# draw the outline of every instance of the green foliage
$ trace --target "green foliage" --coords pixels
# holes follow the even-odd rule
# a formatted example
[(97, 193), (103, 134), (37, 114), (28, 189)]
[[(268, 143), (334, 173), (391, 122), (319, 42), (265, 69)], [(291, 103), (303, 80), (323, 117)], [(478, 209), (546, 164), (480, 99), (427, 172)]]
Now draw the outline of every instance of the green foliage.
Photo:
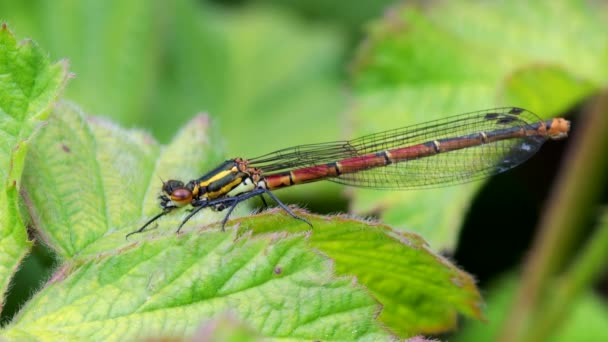
[[(206, 112), (216, 118), (227, 158), (239, 156), (249, 158), (291, 145), (309, 143), (312, 135), (319, 141), (336, 139), (343, 131), (339, 119), (346, 106), (346, 94), (343, 87), (346, 39), (342, 29), (335, 24), (311, 25), (284, 9), (251, 6), (235, 11), (227, 11), (204, 1), (188, 0), (173, 0), (170, 5), (158, 0), (102, 1), (41, 0), (24, 5), (19, 2), (0, 2), (0, 17), (10, 18), (12, 25), (47, 48), (52, 56), (68, 56), (71, 62), (71, 71), (77, 75), (66, 91), (66, 98), (78, 103), (87, 113), (107, 116), (128, 127), (148, 127), (154, 136), (166, 143), (194, 114)], [(293, 190), (290, 194), (303, 194), (311, 198), (327, 197), (326, 192), (320, 193), (318, 184)], [(326, 202), (338, 201), (336, 191)], [(270, 131), (274, 139), (267, 139)]]
[(159, 182), (156, 176), (176, 169), (174, 176), (189, 179), (200, 169), (208, 169), (218, 161), (217, 154), (209, 153), (215, 140), (205, 133), (210, 123), (204, 115), (193, 119), (166, 148), (161, 148), (149, 137), (139, 131), (127, 131), (98, 118), (85, 118), (73, 105), (59, 104), (44, 130), (36, 138), (28, 155), (23, 180), (29, 211), (41, 237), (62, 259), (62, 265), (47, 285), (29, 301), (5, 331), (7, 338), (52, 339), (55, 335), (77, 340), (87, 336), (107, 340), (138, 337), (192, 335), (201, 323), (230, 312), (264, 337), (335, 340), (374, 339), (390, 336), (381, 323), (403, 336), (454, 328), (457, 312), (480, 318), (481, 299), (472, 278), (426, 248), (423, 239), (413, 234), (397, 233), (388, 228), (350, 219), (310, 216), (301, 212), (315, 225), (313, 229), (277, 210), (238, 221), (238, 239), (231, 228), (228, 232), (205, 228), (195, 228), (220, 218), (210, 213), (196, 216), (187, 227), (188, 233), (176, 235), (172, 232), (186, 213), (182, 211), (159, 221), (157, 229), (125, 239), (125, 234), (137, 229), (149, 217), (158, 211), (155, 201)]
[[(351, 278), (337, 279), (332, 276), (330, 265), (325, 257), (306, 249), (304, 236), (268, 236), (252, 239), (235, 240), (231, 232), (207, 231), (181, 235), (170, 234), (136, 243), (123, 242), (124, 248), (93, 258), (65, 264), (46, 287), (31, 300), (5, 332), (5, 336), (19, 340), (26, 338), (50, 340), (55, 336), (67, 339), (119, 340), (160, 336), (191, 336), (200, 324), (223, 314), (232, 313), (244, 321), (265, 338), (290, 338), (335, 340), (376, 339), (386, 335), (373, 318), (380, 307), (362, 288), (353, 285)], [(280, 264), (282, 272), (276, 271)]]
[(19, 5), (14, 2), (3, 2), (0, 8), (5, 19), (12, 19), (11, 23), (19, 30), (23, 25), (27, 30), (20, 30), (21, 34), (27, 34), (49, 49), (53, 56), (69, 56), (71, 69), (77, 76), (66, 91), (66, 96), (85, 105), (92, 112), (120, 118), (128, 125), (141, 120), (155, 84), (156, 72), (160, 59), (162, 45), (157, 44), (157, 36), (161, 34), (163, 25), (156, 24), (163, 12), (159, 2), (139, 0), (125, 2), (119, 0), (100, 3), (96, 1), (40, 1)]
[[(47, 48), (53, 56), (69, 56), (72, 70), (77, 76), (66, 91), (66, 98), (80, 104), (87, 113), (109, 116), (123, 125), (149, 127), (154, 135), (167, 142), (179, 128), (198, 112), (208, 112), (220, 121), (219, 128), (228, 145), (227, 153), (232, 156), (250, 157), (277, 149), (276, 143), (288, 145), (309, 142), (310, 130), (291, 130), (287, 132), (284, 127), (304, 127), (315, 122), (325, 123), (316, 127), (315, 136), (325, 140), (334, 138), (338, 127), (337, 115), (344, 108), (345, 97), (339, 81), (343, 73), (344, 39), (339, 29), (329, 25), (307, 26), (302, 20), (283, 11), (255, 7), (229, 12), (205, 2), (190, 0), (176, 0), (169, 5), (162, 1), (135, 0), (126, 2), (118, 0), (98, 1), (43, 0), (24, 6), (12, 2), (0, 3), (0, 15), (13, 19), (12, 26), (28, 28), (20, 33), (32, 37)], [(275, 132), (275, 141), (265, 139), (270, 131)]]
[[(173, 143), (166, 149), (162, 149), (149, 135), (137, 130), (127, 131), (103, 119), (92, 117), (87, 119), (72, 105), (60, 103), (44, 130), (36, 137), (36, 143), (29, 152), (23, 179), (25, 186), (24, 194), (28, 201), (29, 210), (37, 226), (46, 228), (40, 232), (46, 244), (52, 247), (61, 258), (90, 257), (124, 244), (125, 227), (129, 226), (134, 229), (158, 211), (157, 194), (161, 182), (158, 176), (191, 179), (201, 170), (211, 168), (220, 160), (207, 133), (209, 122), (206, 116), (195, 117), (176, 137)], [(199, 215), (194, 223), (199, 225), (216, 220), (220, 216), (211, 214)], [(171, 218), (170, 222), (174, 224), (179, 218)]]
[[(602, 299), (590, 291), (584, 291), (576, 294), (573, 302), (566, 307), (561, 308), (564, 321), (557, 325), (553, 326), (550, 332), (550, 341), (605, 341), (608, 337), (608, 332), (605, 327), (608, 323), (608, 310)], [(489, 341), (496, 340), (500, 335), (500, 325), (503, 321), (514, 299), (515, 283), (514, 278), (508, 278), (500, 281), (491, 288), (487, 296), (487, 307), (488, 323), (479, 323), (467, 324), (455, 338), (456, 342), (479, 341)], [(538, 317), (545, 316), (549, 311), (543, 311)], [(512, 335), (506, 335), (512, 339), (516, 338)]]
[[(553, 341), (603, 341), (608, 339), (608, 309), (603, 300), (590, 290), (595, 277), (605, 271), (608, 264), (608, 211), (604, 210), (600, 218), (600, 223), (593, 235), (566, 272), (558, 278), (552, 281), (548, 290), (527, 328), (527, 341), (534, 341), (540, 339), (549, 339)], [(489, 324), (473, 323), (466, 325), (457, 337), (456, 341), (489, 341), (498, 339), (502, 335), (512, 340), (516, 340), (516, 332), (510, 331), (501, 331), (501, 325), (505, 321), (505, 317), (515, 298), (516, 281), (514, 277), (510, 276), (495, 283), (491, 288), (487, 297), (488, 303), (488, 308), (487, 312)]]
[(19, 195), (21, 174), (23, 170), (26, 152), (30, 144), (30, 139), (34, 132), (48, 115), (50, 106), (62, 89), (67, 75), (66, 63), (51, 64), (42, 51), (31, 40), (19, 43), (4, 23), (0, 28), (0, 185), (0, 284), (2, 293), (6, 292), (11, 278), (19, 263), (30, 247), (24, 224), (19, 214)]
[[(605, 5), (579, 1), (505, 2), (442, 1), (394, 6), (371, 25), (351, 65), (353, 93), (348, 104), (342, 86), (347, 42), (365, 19), (385, 3), (282, 2), (282, 11), (253, 0), (254, 5), (228, 10), (201, 1), (93, 1), (44, 0), (32, 2), (0, 2), (0, 14), (24, 35), (32, 36), (54, 55), (68, 57), (77, 76), (65, 93), (69, 101), (55, 102), (68, 74), (64, 63), (53, 64), (31, 41), (19, 45), (4, 26), (0, 34), (0, 171), (4, 185), (0, 192), (0, 270), (3, 294), (30, 245), (23, 222), (30, 218), (36, 237), (56, 253), (58, 266), (51, 279), (28, 300), (0, 333), (8, 340), (109, 340), (202, 337), (230, 340), (381, 340), (454, 330), (459, 314), (479, 321), (484, 305), (473, 279), (435, 251), (453, 250), (465, 214), (480, 184), (412, 192), (352, 191), (352, 209), (359, 214), (375, 214), (396, 228), (339, 216), (318, 216), (296, 211), (314, 224), (314, 230), (278, 210), (232, 220), (224, 233), (215, 224), (223, 215), (207, 210), (191, 219), (182, 235), (173, 232), (187, 213), (183, 210), (162, 218), (145, 233), (124, 238), (158, 211), (159, 178), (192, 180), (228, 157), (250, 157), (290, 145), (351, 137), (468, 111), (504, 105), (525, 107), (544, 117), (556, 116), (607, 84), (608, 32)], [(540, 305), (555, 313), (532, 321), (549, 329), (572, 314), (572, 324), (564, 324), (564, 337), (604, 337), (598, 329), (580, 330), (580, 321), (605, 326), (606, 310), (585, 290), (599, 270), (584, 259), (567, 273), (580, 281), (571, 293), (568, 281), (557, 282), (556, 296), (575, 309), (566, 311)], [(489, 319), (500, 324), (513, 290), (499, 290), (501, 300), (490, 299)], [(465, 340), (498, 336), (474, 323), (461, 336)], [(285, 9), (297, 9), (327, 21), (311, 24)], [(168, 146), (159, 145), (149, 134), (119, 126), (147, 126)], [(42, 131), (32, 135), (54, 105), (55, 110)], [(88, 114), (110, 115), (121, 125)], [(326, 198), (325, 188), (319, 187), (313, 197)], [(248, 214), (244, 204), (234, 217)], [(601, 255), (596, 244), (589, 255)], [(349, 109), (347, 121), (338, 116)]]
[[(421, 122), (452, 114), (507, 105), (526, 108), (544, 118), (552, 117), (566, 110), (608, 82), (608, 63), (606, 11), (587, 8), (579, 1), (544, 1), (532, 3), (520, 1), (494, 2), (460, 1), (445, 1), (423, 6), (408, 4), (395, 7), (373, 25), (367, 40), (360, 50), (353, 67), (356, 101), (358, 105), (353, 113), (358, 128), (355, 136)], [(389, 194), (366, 191), (355, 191), (354, 208), (357, 213), (379, 212), (383, 220), (399, 227), (421, 233), (434, 248), (452, 250), (457, 240), (458, 232), (471, 199), (479, 188), (479, 184), (420, 191), (394, 192)]]
[[(169, 80), (163, 81), (158, 94), (167, 97), (169, 101), (161, 101), (152, 108), (152, 116), (161, 120), (169, 113), (175, 113), (185, 121), (195, 112), (203, 110), (218, 118), (220, 130), (227, 143), (228, 156), (252, 157), (277, 149), (277, 144), (286, 146), (310, 142), (311, 129), (303, 130), (297, 129), (316, 123), (324, 123), (313, 127), (316, 138), (325, 140), (335, 138), (335, 132), (339, 130), (337, 115), (344, 108), (345, 100), (339, 81), (344, 42), (336, 29), (327, 26), (307, 27), (294, 18), (275, 10), (264, 10), (253, 8), (230, 15), (204, 7), (204, 11), (197, 11), (198, 7), (187, 7), (181, 11), (185, 15), (176, 20), (174, 38), (169, 47), (170, 67)], [(172, 132), (160, 132), (161, 136), (170, 137)], [(193, 47), (190, 40), (201, 42)], [(269, 132), (273, 132), (273, 139), (268, 139)], [(176, 123), (168, 123), (177, 128)]]
[[(459, 270), (447, 260), (429, 250), (423, 239), (413, 233), (396, 232), (386, 227), (337, 217), (330, 220), (310, 217), (314, 227), (310, 238), (311, 246), (325, 254), (335, 261), (336, 272), (343, 275), (355, 276), (384, 306), (379, 318), (392, 330), (403, 336), (410, 336), (421, 332), (434, 333), (456, 328), (456, 311), (477, 319), (482, 318), (482, 304), (480, 296), (471, 277)], [(242, 230), (252, 229), (255, 234), (273, 232), (279, 227), (283, 230), (292, 231), (281, 222), (282, 218), (271, 216), (268, 220), (268, 226), (251, 224), (249, 219), (239, 220), (243, 226)]]

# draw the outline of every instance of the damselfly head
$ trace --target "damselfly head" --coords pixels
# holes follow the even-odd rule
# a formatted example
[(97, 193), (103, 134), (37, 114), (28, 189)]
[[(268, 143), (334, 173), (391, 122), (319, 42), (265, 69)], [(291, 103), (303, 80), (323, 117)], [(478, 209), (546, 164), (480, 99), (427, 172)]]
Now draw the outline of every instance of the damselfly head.
[(164, 183), (162, 188), (163, 194), (160, 198), (161, 200), (161, 207), (166, 208), (172, 206), (178, 207), (182, 207), (191, 203), (193, 196), (192, 190), (189, 182), (186, 186), (182, 181), (174, 180), (170, 180)]

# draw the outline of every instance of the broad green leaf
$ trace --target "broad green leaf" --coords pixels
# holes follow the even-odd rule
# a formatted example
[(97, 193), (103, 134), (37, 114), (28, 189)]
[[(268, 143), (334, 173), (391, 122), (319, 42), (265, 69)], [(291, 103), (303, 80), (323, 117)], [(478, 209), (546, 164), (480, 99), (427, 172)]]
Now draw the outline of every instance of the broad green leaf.
[[(329, 256), (335, 263), (336, 273), (344, 275), (353, 276), (373, 294), (383, 306), (380, 318), (387, 327), (401, 336), (412, 336), (418, 334), (430, 334), (444, 332), (455, 328), (458, 313), (477, 319), (482, 319), (482, 300), (472, 277), (460, 270), (443, 257), (432, 252), (422, 238), (415, 234), (395, 231), (385, 226), (362, 221), (338, 217), (332, 218), (307, 215), (314, 227), (310, 233), (310, 243), (312, 247)], [(253, 230), (256, 234), (282, 231), (286, 230), (294, 232), (310, 228), (299, 222), (295, 225), (291, 224), (296, 221), (286, 215), (277, 215), (277, 209), (261, 216), (267, 216), (265, 220), (260, 222), (246, 218), (238, 220), (241, 231)], [(284, 222), (286, 218), (291, 222)]]
[[(211, 151), (207, 116), (195, 117), (177, 136), (173, 145), (167, 150), (162, 150), (151, 137), (138, 130), (127, 131), (103, 119), (84, 117), (74, 105), (60, 104), (48, 124), (37, 138), (28, 156), (24, 177), (25, 195), (28, 199), (29, 209), (40, 235), (61, 257), (69, 259), (87, 254), (88, 249), (97, 254), (107, 248), (112, 249), (124, 243), (124, 237), (128, 230), (142, 224), (146, 218), (160, 211), (156, 198), (162, 184), (161, 179), (193, 179), (219, 161), (216, 152)], [(201, 215), (198, 224), (210, 219), (214, 215)], [(170, 216), (168, 220), (177, 222), (177, 218)]]
[(0, 189), (0, 283), (2, 294), (6, 292), (9, 282), (19, 263), (30, 247), (24, 223), (19, 211), (21, 179), (25, 156), (30, 143), (30, 138), (47, 117), (50, 108), (63, 88), (67, 75), (67, 66), (65, 62), (52, 64), (45, 53), (32, 41), (18, 42), (6, 24), (1, 24), (0, 33)]
[[(500, 106), (518, 106), (526, 108), (545, 118), (559, 114), (606, 84), (608, 79), (608, 30), (605, 4), (571, 0), (567, 1), (540, 1), (533, 4), (524, 1), (492, 2), (461, 1), (457, 2), (436, 2), (423, 6), (405, 4), (394, 8), (371, 27), (368, 38), (361, 47), (353, 66), (355, 101), (354, 121), (357, 135), (401, 127), (455, 114)], [(435, 249), (452, 249), (457, 239), (459, 227), (470, 202), (481, 183), (423, 191), (381, 193), (362, 190), (355, 191), (353, 209), (359, 213), (375, 212), (385, 221), (400, 227), (421, 233)]]
[(306, 235), (269, 234), (263, 237), (241, 237), (236, 241), (233, 233), (217, 231), (192, 232), (193, 228), (221, 218), (209, 210), (195, 216), (184, 229), (187, 234), (176, 235), (174, 231), (186, 213), (182, 211), (160, 220), (146, 232), (125, 239), (126, 234), (135, 230), (159, 210), (156, 198), (161, 184), (157, 177), (190, 180), (219, 163), (213, 137), (209, 133), (209, 122), (207, 116), (198, 116), (183, 128), (169, 146), (162, 148), (148, 136), (138, 131), (128, 131), (100, 118), (86, 118), (73, 104), (59, 104), (45, 128), (32, 144), (24, 173), (24, 192), (38, 234), (59, 256), (63, 264), (46, 286), (23, 308), (4, 333), (9, 339), (78, 340), (88, 336), (94, 339), (114, 340), (160, 336), (185, 336), (193, 334), (202, 323), (228, 313), (233, 315), (264, 337), (276, 337), (333, 340), (375, 339), (389, 337), (376, 319), (380, 307), (376, 300), (350, 277), (336, 278), (329, 258), (310, 250)]
[(243, 321), (265, 338), (335, 341), (354, 340), (385, 340), (389, 337), (373, 319), (380, 307), (363, 288), (355, 284), (350, 277), (336, 278), (332, 273), (331, 264), (325, 257), (306, 248), (306, 237), (274, 234), (253, 238), (244, 237), (236, 241), (233, 232), (204, 231), (182, 235), (168, 234), (160, 238), (131, 243), (128, 247), (84, 261), (79, 266), (71, 263), (63, 265), (54, 278), (24, 307), (19, 315), (5, 330), (5, 337), (16, 340), (32, 339), (49, 340), (128, 340), (161, 336), (178, 337), (193, 335), (200, 324), (215, 317), (230, 314)]
[(265, 338), (344, 340), (389, 338), (382, 324), (402, 336), (454, 329), (458, 312), (473, 318), (481, 318), (481, 299), (472, 278), (429, 249), (418, 235), (395, 232), (386, 227), (350, 219), (313, 216), (297, 211), (313, 223), (314, 229), (278, 210), (236, 221), (239, 232), (222, 232), (219, 223), (212, 227), (194, 228), (223, 217), (208, 210), (196, 215), (179, 236), (173, 232), (185, 214), (183, 210), (160, 220), (146, 232), (125, 239), (125, 234), (134, 230), (158, 211), (156, 199), (160, 183), (155, 176), (190, 180), (219, 162), (213, 138), (208, 135), (209, 123), (203, 115), (192, 120), (165, 150), (140, 131), (127, 131), (101, 119), (87, 118), (72, 105), (61, 104), (33, 144), (24, 175), (25, 194), (39, 235), (57, 252), (63, 263), (53, 278), (21, 311), (4, 333), (9, 338), (78, 339), (87, 334), (106, 340), (152, 336), (181, 336), (194, 334), (200, 323), (230, 312)]

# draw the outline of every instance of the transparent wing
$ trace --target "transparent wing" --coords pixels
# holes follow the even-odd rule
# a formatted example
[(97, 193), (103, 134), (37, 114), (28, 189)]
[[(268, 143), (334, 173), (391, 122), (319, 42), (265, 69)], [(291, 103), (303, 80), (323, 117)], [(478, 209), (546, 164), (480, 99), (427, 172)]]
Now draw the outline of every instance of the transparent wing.
[[(353, 140), (295, 146), (249, 160), (251, 166), (261, 168), (265, 174), (269, 174), (306, 167), (344, 161), (351, 158), (367, 156), (386, 151), (428, 143), (438, 143), (462, 140), (482, 133), (490, 137), (494, 134), (506, 135), (523, 129), (536, 131), (543, 121), (533, 113), (519, 108), (509, 107), (468, 113), (420, 124), (364, 136)], [(492, 141), (475, 146), (434, 154), (428, 157), (414, 158), (380, 167), (361, 168), (358, 172), (345, 173), (327, 180), (353, 186), (392, 189), (424, 188), (469, 182), (503, 172), (522, 163), (535, 153), (547, 138), (542, 135), (532, 135), (515, 138)]]

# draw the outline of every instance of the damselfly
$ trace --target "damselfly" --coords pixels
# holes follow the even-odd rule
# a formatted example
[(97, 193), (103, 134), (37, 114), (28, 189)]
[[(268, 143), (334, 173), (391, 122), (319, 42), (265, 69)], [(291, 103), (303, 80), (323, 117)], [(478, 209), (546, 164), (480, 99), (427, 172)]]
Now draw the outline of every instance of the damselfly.
[(464, 183), (488, 177), (508, 170), (520, 164), (532, 156), (546, 140), (566, 138), (570, 128), (570, 122), (561, 118), (545, 120), (526, 110), (514, 107), (508, 107), (463, 114), (425, 123), (364, 136), (353, 140), (303, 145), (280, 150), (252, 159), (237, 158), (228, 160), (201, 177), (185, 183), (176, 179), (163, 182), (160, 204), (162, 211), (129, 235), (141, 232), (154, 221), (178, 208), (190, 205), (192, 209), (178, 227), (177, 233), (189, 219), (205, 207), (219, 211), (228, 209), (222, 223), (222, 229), (238, 203), (256, 196), (267, 195), (291, 216), (310, 224), (307, 220), (296, 215), (273, 194), (272, 190), (314, 181), (327, 180), (352, 186), (380, 189), (417, 189)]

